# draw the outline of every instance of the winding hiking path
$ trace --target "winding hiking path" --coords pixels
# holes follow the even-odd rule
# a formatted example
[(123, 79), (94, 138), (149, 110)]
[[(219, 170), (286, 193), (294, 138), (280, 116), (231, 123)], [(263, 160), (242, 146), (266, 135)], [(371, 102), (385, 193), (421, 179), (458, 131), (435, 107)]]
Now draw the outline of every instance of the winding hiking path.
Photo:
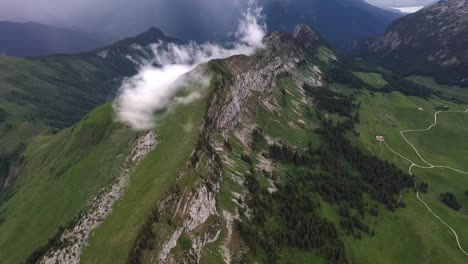
[[(417, 167), (425, 169), (439, 168), (443, 168), (455, 171), (464, 174), (468, 174), (467, 172), (447, 166), (434, 165), (425, 160), (421, 155), (415, 146), (405, 137), (405, 133), (416, 132), (425, 132), (429, 130), (437, 125), (437, 116), (441, 113), (468, 113), (468, 109), (464, 111), (437, 111), (434, 115), (434, 122), (429, 127), (425, 129), (413, 130), (404, 130), (400, 131), (400, 134), (404, 140), (408, 143), (418, 156), (426, 165), (419, 165), (414, 162), (400, 153), (391, 148), (382, 136), (379, 140), (385, 144), (388, 149), (393, 153), (407, 161), (411, 163), (408, 171), (410, 175), (413, 175), (412, 170), (413, 167)], [(427, 208), (427, 210), (443, 224), (452, 231), (455, 237), (458, 247), (462, 253), (468, 256), (468, 254), (462, 247), (460, 243), (458, 235), (454, 229), (449, 225), (439, 216), (431, 209), (427, 203), (420, 198), (418, 188), (415, 182), (416, 195), (417, 199)]]

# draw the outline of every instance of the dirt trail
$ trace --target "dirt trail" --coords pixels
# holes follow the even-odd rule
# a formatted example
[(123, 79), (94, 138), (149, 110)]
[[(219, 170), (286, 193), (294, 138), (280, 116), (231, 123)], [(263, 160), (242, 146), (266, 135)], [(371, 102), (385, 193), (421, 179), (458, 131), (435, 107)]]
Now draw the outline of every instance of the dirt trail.
[[(425, 169), (439, 168), (443, 168), (455, 171), (464, 174), (468, 174), (467, 172), (447, 166), (434, 165), (425, 160), (421, 155), (415, 146), (405, 137), (404, 133), (419, 132), (425, 132), (429, 130), (437, 125), (437, 118), (438, 114), (443, 113), (468, 113), (468, 109), (464, 111), (439, 111), (434, 114), (434, 122), (429, 127), (425, 129), (413, 130), (404, 130), (400, 131), (400, 134), (405, 141), (408, 143), (418, 156), (426, 165), (419, 165), (414, 162), (400, 153), (392, 149), (384, 139), (381, 140), (390, 151), (398, 156), (411, 163), (408, 171), (410, 175), (413, 175), (412, 170), (413, 167), (417, 167)], [(462, 253), (468, 256), (468, 254), (462, 247), (459, 240), (459, 237), (455, 230), (449, 225), (439, 216), (435, 213), (425, 201), (420, 198), (418, 189), (415, 182), (416, 195), (417, 199), (425, 206), (427, 210), (443, 224), (452, 231), (455, 237), (458, 247)]]
[(432, 123), (429, 127), (425, 129), (413, 130), (404, 130), (400, 131), (400, 134), (405, 141), (409, 144), (418, 156), (423, 162), (429, 166), (430, 167), (422, 166), (418, 165), (413, 162), (412, 166), (416, 166), (422, 168), (443, 168), (452, 170), (460, 173), (467, 174), (468, 174), (468, 172), (467, 172), (447, 166), (434, 165), (425, 160), (414, 145), (405, 137), (405, 133), (418, 132), (424, 132), (428, 131), (437, 125), (437, 120), (438, 122), (437, 116), (441, 113), (467, 113), (468, 109), (464, 111), (439, 111), (434, 114), (434, 123)]

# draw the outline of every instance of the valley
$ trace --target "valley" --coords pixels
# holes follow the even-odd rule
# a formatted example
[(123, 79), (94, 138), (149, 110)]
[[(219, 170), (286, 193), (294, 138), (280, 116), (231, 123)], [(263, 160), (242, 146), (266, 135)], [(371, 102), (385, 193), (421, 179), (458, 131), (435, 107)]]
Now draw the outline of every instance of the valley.
[[(438, 233), (443, 232), (447, 244), (459, 246), (460, 254), (466, 255), (463, 245), (468, 243), (463, 223), (467, 217), (465, 212), (453, 213), (439, 199), (439, 195), (448, 191), (455, 194), (463, 204), (467, 202), (465, 191), (466, 168), (463, 156), (457, 153), (458, 148), (463, 149), (461, 143), (466, 141), (457, 139), (457, 135), (463, 137), (467, 115), (465, 110), (466, 104), (461, 105), (444, 103), (450, 105), (449, 109), (455, 109), (439, 113), (436, 109), (442, 101), (424, 102), (414, 98), (405, 103), (401, 110), (391, 114), (390, 108), (386, 108), (387, 102), (377, 100), (375, 105), (379, 107), (378, 114), (370, 118), (368, 124), (373, 123), (378, 124), (370, 130), (376, 135), (384, 135), (384, 141), (379, 141), (372, 137), (372, 134), (365, 134), (371, 141), (363, 141), (370, 144), (368, 149), (380, 157), (393, 162), (404, 169), (409, 170), (409, 173), (416, 176), (416, 180), (426, 182), (431, 186), (427, 192), (418, 192), (411, 200), (415, 199), (413, 210), (421, 206), (427, 210), (424, 218), (432, 218), (434, 222), (440, 221), (440, 226), (448, 231), (434, 229), (428, 232)], [(420, 215), (418, 219), (409, 219), (408, 225), (434, 226), (434, 224), (422, 223)], [(437, 253), (423, 257), (430, 259), (437, 258)], [(374, 85), (379, 86), (380, 81), (374, 81)], [(362, 127), (360, 131), (367, 131), (370, 129)], [(382, 115), (385, 110), (387, 118)], [(435, 117), (439, 116), (437, 123)], [(421, 202), (419, 206), (415, 202)], [(411, 128), (416, 130), (405, 130)], [(404, 102), (400, 98), (399, 102)]]

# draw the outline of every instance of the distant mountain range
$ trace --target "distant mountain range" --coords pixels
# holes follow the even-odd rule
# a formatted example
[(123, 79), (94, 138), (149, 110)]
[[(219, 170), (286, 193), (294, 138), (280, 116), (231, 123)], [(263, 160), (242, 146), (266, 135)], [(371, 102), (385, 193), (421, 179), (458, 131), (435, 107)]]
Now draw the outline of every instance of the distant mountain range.
[(446, 0), (411, 15), (401, 18), (391, 25), (384, 35), (373, 41), (369, 41), (360, 46), (368, 58), (378, 64), (405, 74), (418, 74), (434, 76), (439, 81), (446, 83), (468, 85), (468, 0)]
[(420, 6), (424, 6), (432, 4), (438, 1), (439, 0), (367, 0), (365, 1), (376, 6), (385, 7), (403, 7)]
[[(194, 40), (199, 42), (223, 40), (235, 30), (242, 7), (233, 7), (231, 2), (227, 3), (220, 2), (211, 8), (227, 10), (224, 15), (220, 15), (212, 10), (208, 10), (207, 4), (200, 0), (184, 1), (177, 0), (166, 3), (161, 3), (157, 10), (160, 15), (141, 13), (139, 19), (126, 24), (125, 17), (118, 21), (104, 21), (112, 18), (100, 18), (101, 24), (84, 26), (88, 28), (94, 28), (104, 33), (93, 34), (72, 30), (35, 23), (0, 22), (0, 52), (13, 56), (22, 57), (40, 56), (61, 53), (74, 53), (87, 51), (103, 46), (108, 43), (109, 35), (114, 40), (138, 33), (152, 26), (156, 26), (171, 35), (183, 40)], [(401, 13), (380, 9), (361, 0), (297, 0), (293, 1), (273, 0), (259, 0), (258, 5), (263, 6), (269, 31), (292, 31), (295, 25), (302, 23), (314, 26), (327, 41), (337, 48), (344, 48), (348, 47), (357, 40), (382, 34), (388, 25), (402, 15)]]
[(380, 9), (361, 0), (307, 0), (285, 1), (274, 0), (264, 4), (267, 17), (267, 23), (270, 31), (291, 31), (295, 25), (302, 23), (310, 25), (319, 31), (323, 37), (331, 43), (335, 48), (346, 48), (354, 41), (364, 38), (378, 35), (383, 33), (388, 25), (403, 15), (401, 13)]
[(106, 42), (97, 35), (68, 29), (61, 28), (35, 23), (20, 23), (16, 22), (0, 21), (0, 35), (2, 40), (0, 42), (0, 53), (5, 53), (12, 56), (25, 57), (41, 56), (62, 53), (74, 53), (88, 51), (103, 46)]

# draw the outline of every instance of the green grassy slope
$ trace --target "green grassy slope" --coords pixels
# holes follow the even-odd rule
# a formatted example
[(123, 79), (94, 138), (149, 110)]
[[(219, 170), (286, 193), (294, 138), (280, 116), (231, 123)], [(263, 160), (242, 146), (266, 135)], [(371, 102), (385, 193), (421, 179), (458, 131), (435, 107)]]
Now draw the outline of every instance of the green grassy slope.
[(385, 86), (385, 85), (389, 83), (384, 79), (383, 78), (381, 74), (377, 73), (356, 72), (354, 72), (354, 73), (355, 75), (367, 83), (377, 88), (381, 88)]
[(89, 242), (89, 246), (85, 248), (82, 257), (82, 263), (124, 263), (140, 229), (154, 206), (169, 190), (175, 182), (177, 176), (189, 159), (198, 138), (206, 107), (206, 98), (189, 105), (181, 106), (175, 111), (171, 111), (157, 126), (156, 130), (160, 141), (155, 151), (146, 158), (132, 176), (124, 197), (116, 204), (112, 214), (94, 233)]
[(14, 151), (20, 143), (29, 143), (32, 138), (45, 130), (49, 127), (56, 131), (68, 127), (77, 122), (85, 115), (96, 107), (113, 99), (123, 77), (127, 77), (136, 74), (137, 66), (125, 56), (131, 56), (136, 59), (150, 55), (133, 48), (132, 45), (137, 44), (143, 47), (161, 40), (168, 42), (178, 42), (178, 40), (167, 37), (161, 32), (154, 28), (133, 38), (129, 38), (98, 50), (86, 53), (66, 55), (56, 55), (26, 59), (15, 58), (0, 54), (0, 154)]
[(7, 95), (18, 91), (19, 89), (11, 82), (7, 81), (11, 76), (13, 72), (20, 73), (23, 68), (32, 68), (34, 65), (27, 60), (0, 55), (0, 110), (2, 113), (3, 118), (0, 119), (0, 144), (2, 147), (1, 153), (7, 153), (15, 151), (20, 143), (29, 143), (32, 137), (46, 130), (46, 126), (40, 122), (35, 121), (28, 118), (27, 114), (30, 113), (27, 106), (15, 103), (8, 99)]
[(417, 83), (423, 84), (428, 87), (436, 91), (438, 91), (444, 94), (448, 97), (451, 98), (455, 98), (455, 99), (464, 101), (465, 103), (468, 102), (468, 91), (466, 88), (460, 86), (441, 84), (436, 82), (433, 78), (425, 76), (413, 75), (412, 75), (407, 78)]
[(468, 143), (466, 140), (466, 135), (468, 135), (468, 113), (464, 112), (465, 109), (460, 108), (464, 113), (453, 112), (441, 113), (437, 114), (438, 120), (436, 126), (426, 132), (409, 132), (405, 134), (406, 138), (411, 141), (418, 150), (425, 160), (434, 165), (440, 165), (453, 167), (464, 171), (468, 171), (468, 165), (465, 158), (462, 158), (466, 155), (468, 148)]
[(14, 188), (14, 194), (7, 202), (0, 207), (1, 216), (3, 221), (0, 225), (0, 257), (4, 263), (17, 263), (25, 260), (28, 255), (34, 250), (45, 243), (57, 230), (60, 225), (65, 225), (82, 210), (90, 199), (111, 182), (116, 175), (120, 166), (120, 155), (125, 153), (129, 143), (135, 137), (135, 133), (114, 122), (111, 104), (107, 104), (97, 109), (85, 117), (80, 123), (53, 136), (37, 137), (24, 154), (24, 167)]
[(144, 48), (150, 44), (160, 41), (175, 43), (180, 41), (166, 36), (159, 30), (153, 28), (133, 38), (128, 38), (106, 47), (91, 52), (67, 55), (55, 55), (25, 59), (15, 58), (0, 54), (0, 203), (5, 193), (5, 183), (13, 178), (6, 173), (23, 150), (25, 146), (29, 144), (35, 136), (51, 132), (55, 133), (78, 122), (81, 118), (96, 107), (112, 100), (124, 77), (133, 76), (137, 71), (137, 65), (132, 61), (144, 58), (150, 59), (152, 53), (133, 47), (139, 45)]
[[(0, 118), (0, 163), (4, 162), (9, 167), (13, 166), (14, 161), (26, 146), (31, 143), (35, 136), (55, 133), (77, 122), (92, 109), (112, 99), (118, 87), (118, 82), (122, 72), (113, 67), (109, 67), (98, 55), (89, 54), (54, 56), (32, 59), (21, 59), (0, 55), (0, 110), (4, 118)], [(4, 196), (9, 186), (3, 186), (6, 181), (11, 185), (15, 175), (10, 175), (0, 170), (0, 196)]]
[[(462, 263), (466, 262), (466, 256), (462, 254), (456, 245), (452, 232), (436, 219), (416, 198), (412, 191), (404, 195), (407, 208), (399, 209), (393, 216), (382, 211), (374, 224), (376, 231), (376, 237), (348, 244), (353, 252), (353, 259), (360, 263), (375, 263), (378, 257), (378, 263), (412, 263), (421, 261)], [(399, 131), (407, 129), (424, 129), (434, 122), (435, 108), (440, 105), (447, 105), (454, 110), (465, 110), (467, 105), (460, 105), (435, 98), (425, 100), (415, 97), (404, 96), (396, 91), (390, 94), (375, 93), (372, 97), (368, 92), (360, 97), (361, 107), (361, 121), (358, 127), (360, 136), (356, 143), (365, 151), (369, 151), (381, 158), (390, 161), (402, 169), (407, 171), (410, 164), (388, 150), (386, 146), (375, 139), (375, 135), (383, 135), (390, 147), (418, 164), (423, 165), (422, 161), (418, 158), (414, 151), (401, 137)], [(464, 157), (464, 144), (466, 137), (466, 114), (454, 113), (440, 113), (437, 126), (427, 132), (411, 132), (404, 135), (414, 144), (424, 158), (435, 165), (454, 166), (464, 169), (466, 164)], [(445, 169), (426, 169), (414, 168), (413, 172), (417, 180), (429, 183), (429, 190), (427, 194), (421, 192), (420, 197), (443, 219), (456, 230), (460, 238), (462, 246), (466, 248), (468, 244), (468, 235), (465, 226), (468, 217), (466, 213), (454, 211), (443, 204), (438, 197), (440, 193), (453, 192), (464, 207), (468, 207), (467, 199), (465, 192), (468, 185), (468, 176)], [(418, 111), (419, 107), (423, 107), (423, 111)], [(450, 92), (451, 87), (444, 87)], [(388, 242), (395, 239), (394, 243)], [(452, 91), (458, 91), (456, 87)]]

